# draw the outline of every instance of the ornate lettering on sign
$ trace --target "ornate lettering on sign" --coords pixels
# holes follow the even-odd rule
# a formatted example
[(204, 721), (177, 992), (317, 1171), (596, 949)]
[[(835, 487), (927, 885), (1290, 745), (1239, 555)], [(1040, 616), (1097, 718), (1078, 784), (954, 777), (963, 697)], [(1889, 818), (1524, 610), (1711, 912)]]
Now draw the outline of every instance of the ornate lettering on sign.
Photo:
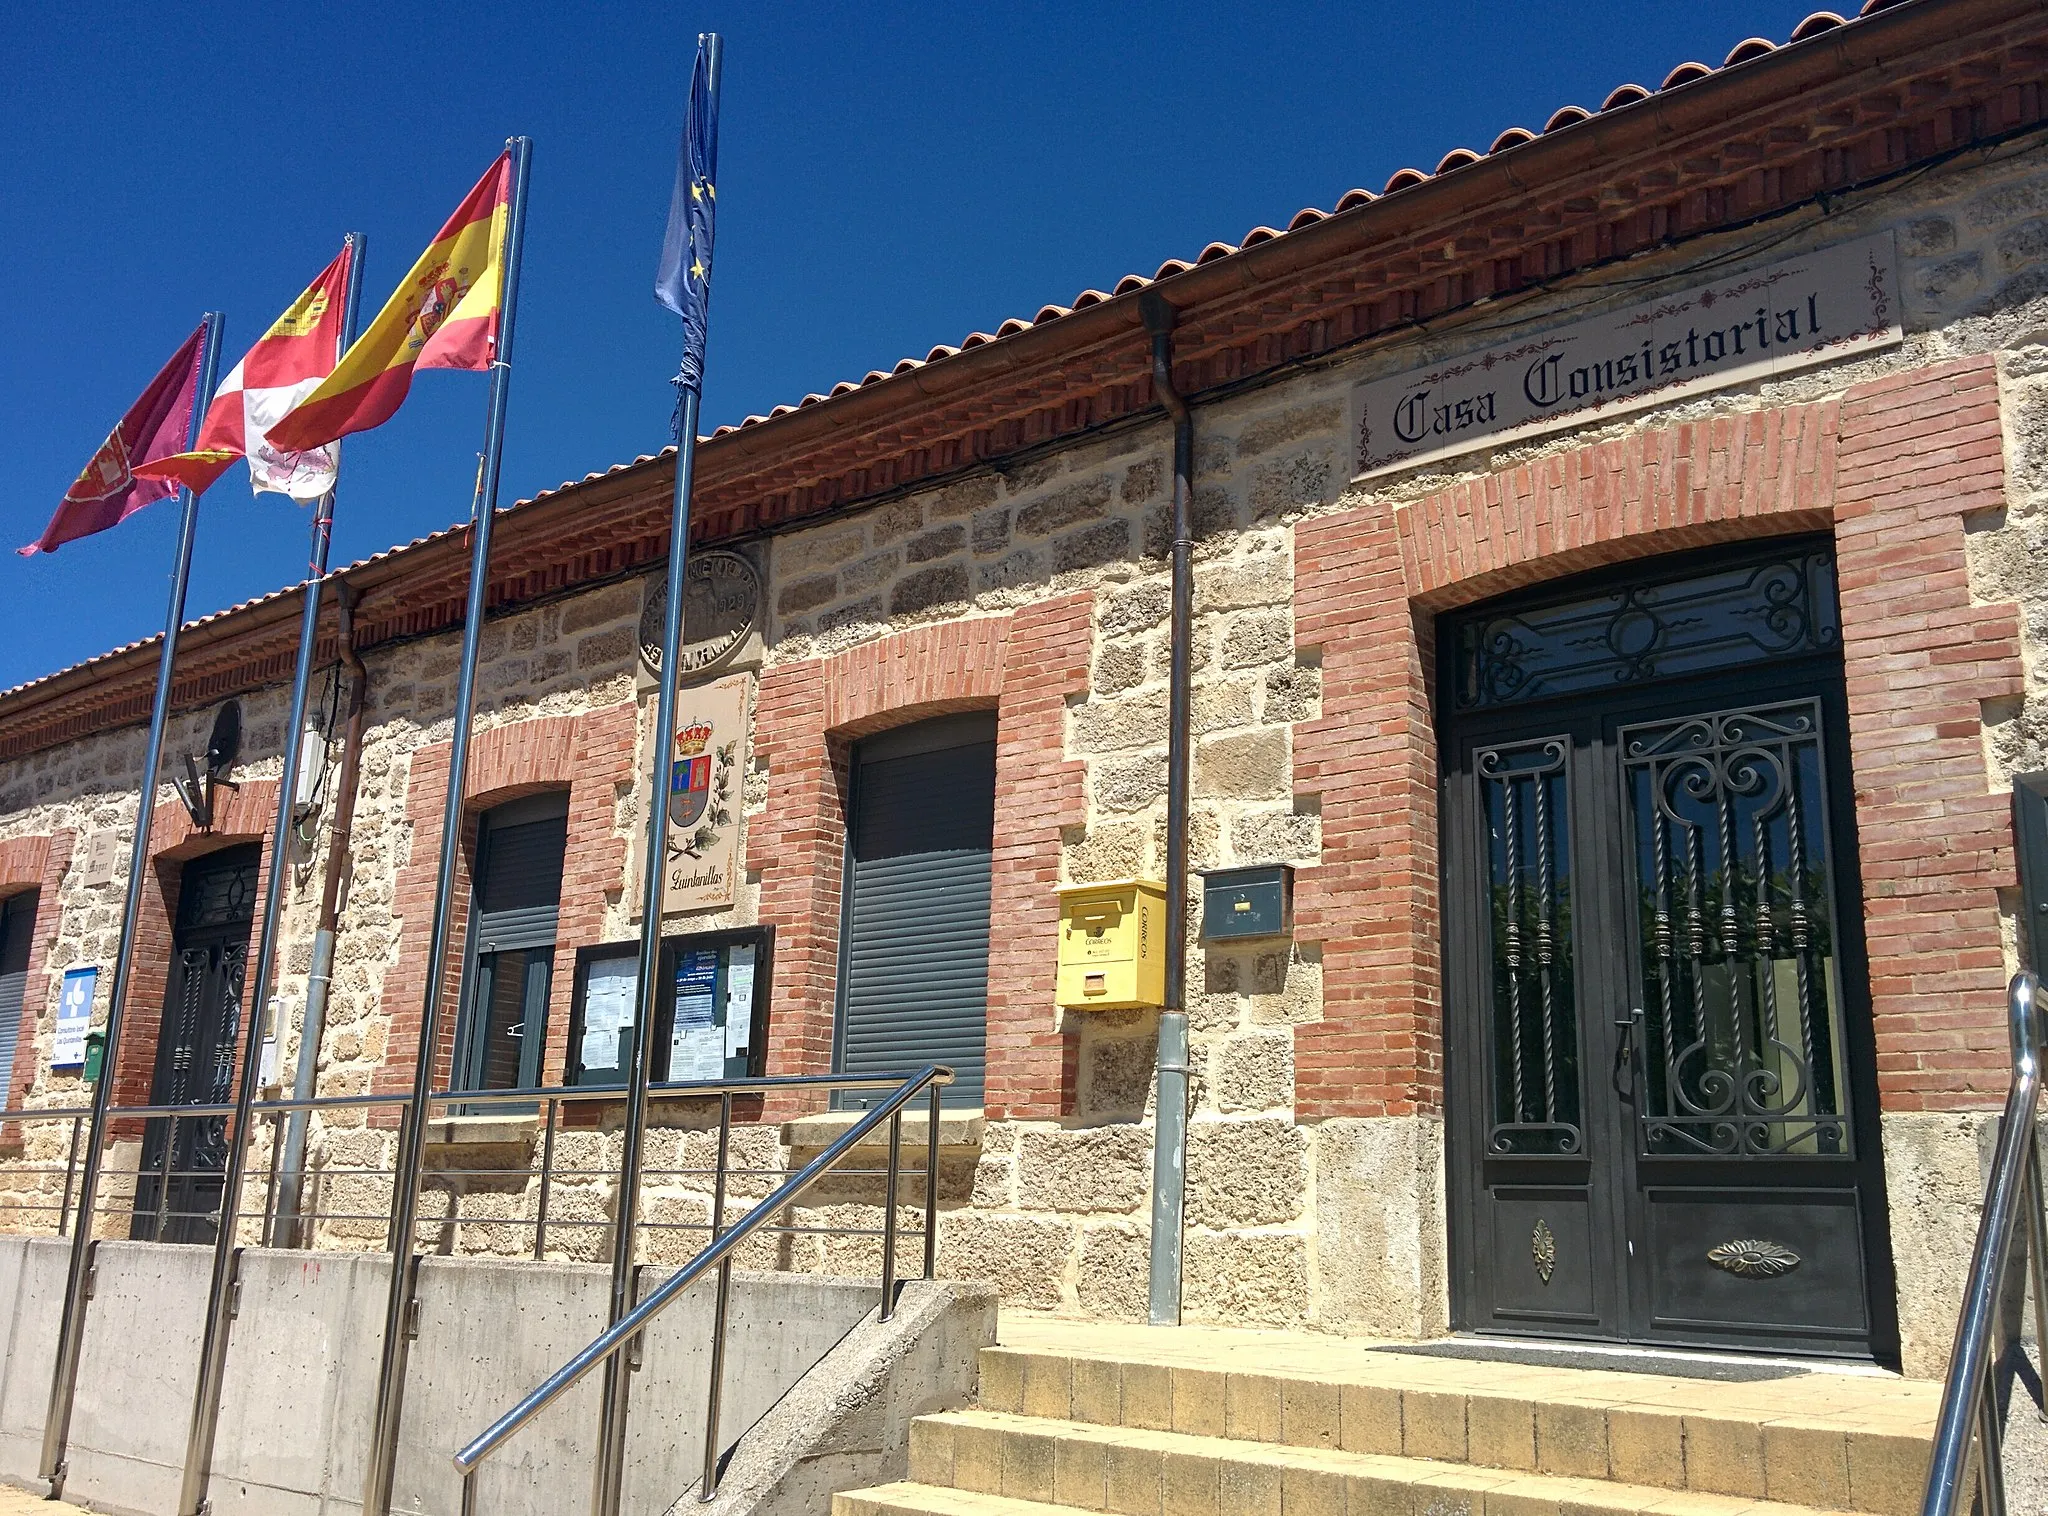
[[(679, 651), (677, 677), (688, 678), (713, 672), (732, 659), (759, 626), (763, 592), (759, 574), (750, 560), (738, 552), (714, 550), (694, 553), (687, 566), (682, 647)], [(667, 590), (665, 576), (649, 579), (639, 631), (642, 658), (651, 672), (660, 673)]]
[(1451, 362), (1362, 384), (1358, 394), (1358, 476), (1370, 476), (1640, 408), (1684, 395), (1746, 383), (1903, 340), (1896, 315), (1894, 247), (1889, 235), (1837, 246), (1650, 302), (1578, 321), (1541, 336), (1481, 351)]

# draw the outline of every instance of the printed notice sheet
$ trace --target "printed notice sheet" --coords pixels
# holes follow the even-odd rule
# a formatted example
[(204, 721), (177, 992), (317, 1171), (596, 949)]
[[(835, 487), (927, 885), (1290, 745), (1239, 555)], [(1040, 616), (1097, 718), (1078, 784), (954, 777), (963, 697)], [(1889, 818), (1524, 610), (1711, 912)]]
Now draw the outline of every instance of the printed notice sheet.
[(637, 963), (630, 956), (592, 963), (587, 975), (580, 1062), (586, 1071), (619, 1068), (622, 1030), (632, 1025), (637, 992)]
[(717, 1025), (715, 996), (719, 954), (714, 948), (686, 951), (679, 956), (675, 984), (675, 1002), (668, 1074), (670, 1081), (716, 1081), (724, 1076), (724, 1042)]

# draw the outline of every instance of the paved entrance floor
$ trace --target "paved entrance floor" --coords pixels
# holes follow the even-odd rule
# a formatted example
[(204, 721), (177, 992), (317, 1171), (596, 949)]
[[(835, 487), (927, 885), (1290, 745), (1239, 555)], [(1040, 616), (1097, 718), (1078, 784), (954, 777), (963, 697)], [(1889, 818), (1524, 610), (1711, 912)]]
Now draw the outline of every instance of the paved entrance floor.
[(1618, 1411), (1641, 1410), (1671, 1415), (1738, 1416), (1768, 1425), (1931, 1437), (1943, 1387), (1879, 1371), (1789, 1368), (1784, 1377), (1737, 1382), (1585, 1367), (1587, 1358), (1574, 1355), (1571, 1367), (1430, 1357), (1387, 1349), (1401, 1345), (1296, 1332), (1199, 1327), (1159, 1328), (1062, 1320), (1005, 1310), (998, 1329), (1000, 1345), (1072, 1358), (1110, 1359), (1213, 1373), (1311, 1378), (1328, 1383), (1569, 1405)]
[(85, 1509), (71, 1504), (46, 1500), (41, 1495), (11, 1484), (0, 1483), (0, 1516), (91, 1516)]

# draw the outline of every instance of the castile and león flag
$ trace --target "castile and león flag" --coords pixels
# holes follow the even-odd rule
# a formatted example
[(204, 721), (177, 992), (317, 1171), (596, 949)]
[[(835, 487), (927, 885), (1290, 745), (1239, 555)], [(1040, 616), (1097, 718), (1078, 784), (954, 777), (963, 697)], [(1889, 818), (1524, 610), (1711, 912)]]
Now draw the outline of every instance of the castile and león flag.
[(338, 473), (338, 450), (329, 444), (299, 451), (277, 446), (269, 436), (276, 424), (332, 373), (345, 340), (346, 307), (357, 250), (351, 241), (278, 318), (220, 384), (202, 421), (197, 447), (137, 467), (138, 476), (182, 484), (201, 494), (220, 478), (237, 459), (247, 458), (253, 491), (281, 493), (301, 502), (318, 500), (334, 490)]

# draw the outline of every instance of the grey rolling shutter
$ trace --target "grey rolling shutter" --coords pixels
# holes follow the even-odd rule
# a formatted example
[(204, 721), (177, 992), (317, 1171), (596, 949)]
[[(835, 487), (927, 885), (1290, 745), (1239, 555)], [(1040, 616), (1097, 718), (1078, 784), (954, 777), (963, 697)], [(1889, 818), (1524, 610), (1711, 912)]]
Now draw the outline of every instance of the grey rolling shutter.
[(566, 813), (529, 819), (502, 816), (495, 810), (487, 818), (482, 841), (474, 920), (477, 950), (485, 952), (554, 945), (566, 846)]
[(24, 1005), (28, 962), (38, 901), (35, 891), (11, 897), (0, 905), (0, 1106), (11, 1102), (11, 1077)]
[(991, 717), (948, 722), (934, 736), (953, 735), (953, 746), (902, 753), (903, 743), (866, 745), (856, 753), (841, 982), (840, 1067), (848, 1073), (906, 1072), (929, 1063), (945, 1063), (957, 1072), (946, 1103), (977, 1106), (982, 1098), (985, 1052), (995, 748)]

